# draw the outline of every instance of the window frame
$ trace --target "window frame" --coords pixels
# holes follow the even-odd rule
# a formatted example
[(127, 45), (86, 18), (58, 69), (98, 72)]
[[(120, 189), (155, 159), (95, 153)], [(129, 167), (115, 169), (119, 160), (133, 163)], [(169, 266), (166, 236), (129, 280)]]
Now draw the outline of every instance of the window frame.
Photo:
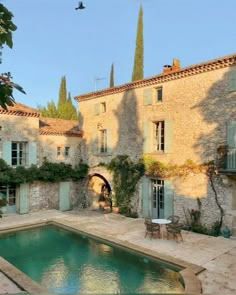
[(153, 122), (153, 139), (154, 151), (156, 152), (160, 152), (164, 153), (165, 151), (165, 120), (158, 120)]
[(102, 154), (106, 154), (108, 153), (108, 149), (107, 134), (107, 129), (102, 129), (100, 130), (99, 131), (99, 153)]
[[(11, 166), (15, 167), (18, 166), (27, 166), (28, 145), (28, 142), (20, 141), (12, 141), (11, 144)], [(13, 146), (16, 145), (16, 147)]]
[(70, 156), (70, 146), (65, 146), (64, 150), (64, 154), (66, 158)]
[[(161, 86), (157, 87), (155, 89), (155, 102), (158, 103), (163, 101), (163, 87)], [(161, 97), (159, 99), (159, 93)]]

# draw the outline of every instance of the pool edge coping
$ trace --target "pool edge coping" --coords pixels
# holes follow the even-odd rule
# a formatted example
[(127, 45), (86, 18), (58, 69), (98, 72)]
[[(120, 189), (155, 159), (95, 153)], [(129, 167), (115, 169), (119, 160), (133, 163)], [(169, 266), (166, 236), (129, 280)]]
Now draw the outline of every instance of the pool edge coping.
[[(97, 233), (90, 230), (89, 232), (84, 229), (82, 224), (71, 224), (71, 222), (64, 220), (51, 218), (46, 220), (21, 224), (21, 225), (12, 226), (10, 227), (0, 228), (0, 233), (5, 233), (12, 232), (16, 230), (23, 230), (29, 228), (37, 227), (41, 225), (45, 225), (52, 224), (80, 233), (84, 234), (93, 238), (104, 240), (140, 253), (162, 261), (166, 263), (172, 264), (183, 269), (179, 271), (184, 281), (184, 290), (183, 294), (189, 293), (193, 294), (202, 294), (201, 282), (197, 276), (200, 272), (206, 269), (202, 267), (173, 257), (168, 255), (159, 253), (141, 246), (136, 245), (129, 242), (120, 240), (106, 234), (101, 235), (101, 233)], [(4, 259), (0, 255), (0, 271), (2, 272), (11, 280), (18, 286), (25, 291), (29, 293), (36, 293), (34, 294), (48, 293), (48, 290), (43, 286), (34, 281), (29, 277)], [(1, 265), (1, 261), (4, 260), (8, 265), (7, 269)], [(23, 283), (23, 278), (28, 277), (27, 282), (29, 285)], [(17, 270), (17, 276), (15, 276), (15, 272), (13, 272)], [(13, 278), (11, 275), (11, 269), (13, 273)], [(31, 290), (29, 292), (25, 289)]]

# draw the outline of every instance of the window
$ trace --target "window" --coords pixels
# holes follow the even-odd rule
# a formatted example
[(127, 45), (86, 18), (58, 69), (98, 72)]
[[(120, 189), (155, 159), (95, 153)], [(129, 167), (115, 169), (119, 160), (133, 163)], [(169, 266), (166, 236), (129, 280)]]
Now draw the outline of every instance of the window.
[(65, 147), (65, 157), (69, 157), (70, 149), (70, 147)]
[(164, 153), (164, 144), (165, 146), (164, 135), (165, 131), (164, 130), (164, 121), (159, 121), (154, 123), (154, 150), (157, 151), (163, 151)]
[(107, 153), (107, 130), (103, 129), (104, 130), (100, 130), (100, 153)]
[(62, 154), (61, 147), (57, 147), (57, 157), (58, 157)]
[(101, 108), (101, 113), (105, 113), (106, 111), (106, 103), (104, 102), (102, 102), (100, 106), (101, 106), (100, 110)]
[(16, 204), (16, 187), (13, 185), (9, 186), (1, 185), (0, 188), (0, 198), (4, 200), (4, 198), (6, 202), (6, 206), (11, 206)]
[(26, 162), (26, 158), (27, 152), (26, 154), (27, 147), (27, 143), (23, 142), (12, 142), (11, 145), (12, 149), (11, 154), (11, 165), (14, 166), (23, 166), (27, 164)]
[(162, 92), (162, 87), (158, 87), (157, 89), (156, 87), (156, 102), (161, 102), (162, 101), (163, 91)]

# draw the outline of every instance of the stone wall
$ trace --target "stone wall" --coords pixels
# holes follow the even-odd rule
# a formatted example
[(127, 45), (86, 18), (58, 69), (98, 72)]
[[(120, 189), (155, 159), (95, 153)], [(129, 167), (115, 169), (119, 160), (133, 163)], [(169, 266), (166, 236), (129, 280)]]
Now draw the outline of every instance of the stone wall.
[[(29, 212), (33, 212), (43, 210), (55, 209), (59, 209), (59, 183), (34, 182), (34, 183), (30, 185), (29, 192)], [(72, 182), (71, 180), (70, 185), (70, 197), (71, 209), (79, 205), (80, 195), (79, 193), (81, 184), (80, 182)]]
[[(215, 159), (217, 155), (217, 147), (226, 143), (226, 125), (229, 120), (236, 121), (236, 92), (229, 92), (229, 82), (231, 78), (231, 73), (236, 67), (232, 67), (217, 68), (175, 79), (147, 86), (112, 94), (108, 93), (104, 96), (99, 96), (80, 101), (79, 106), (81, 128), (86, 131), (81, 144), (81, 156), (89, 165), (94, 167), (100, 162), (108, 162), (117, 155), (127, 154), (134, 160), (143, 155), (144, 127), (144, 122), (147, 121), (151, 124), (157, 121), (171, 120), (172, 125), (171, 152), (154, 152), (151, 143), (146, 153), (161, 162), (180, 165), (190, 160), (197, 164), (205, 163)], [(188, 179), (180, 178), (174, 181), (174, 210), (176, 214), (180, 215), (182, 220), (186, 219), (182, 208), (191, 209), (197, 206), (196, 198), (200, 198), (202, 203), (202, 222), (209, 225), (218, 219), (219, 211), (214, 200), (214, 195), (204, 175), (190, 175)], [(231, 223), (231, 218), (229, 212), (232, 208), (232, 187), (224, 185), (220, 180), (216, 185), (220, 201), (225, 211), (224, 223)], [(111, 133), (110, 143), (111, 153), (102, 155), (93, 151), (94, 135), (99, 133), (100, 129), (109, 129)], [(133, 205), (140, 213), (142, 209), (141, 194), (141, 187), (133, 201)], [(153, 95), (151, 104), (145, 106), (143, 93), (145, 89), (151, 89)], [(163, 88), (163, 98), (161, 102), (155, 102), (155, 90), (158, 86)], [(106, 112), (98, 114), (93, 111), (96, 104), (100, 104), (106, 102)], [(153, 137), (153, 131), (149, 131), (148, 137)], [(180, 190), (186, 189), (185, 194)]]

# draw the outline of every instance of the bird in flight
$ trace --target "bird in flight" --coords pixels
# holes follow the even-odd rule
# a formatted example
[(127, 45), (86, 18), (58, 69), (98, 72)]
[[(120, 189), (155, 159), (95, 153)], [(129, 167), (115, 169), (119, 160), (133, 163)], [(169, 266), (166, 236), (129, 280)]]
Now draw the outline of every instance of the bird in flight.
[(83, 9), (86, 7), (84, 6), (82, 1), (81, 0), (78, 4), (78, 7), (74, 8), (76, 9), (74, 10)]

